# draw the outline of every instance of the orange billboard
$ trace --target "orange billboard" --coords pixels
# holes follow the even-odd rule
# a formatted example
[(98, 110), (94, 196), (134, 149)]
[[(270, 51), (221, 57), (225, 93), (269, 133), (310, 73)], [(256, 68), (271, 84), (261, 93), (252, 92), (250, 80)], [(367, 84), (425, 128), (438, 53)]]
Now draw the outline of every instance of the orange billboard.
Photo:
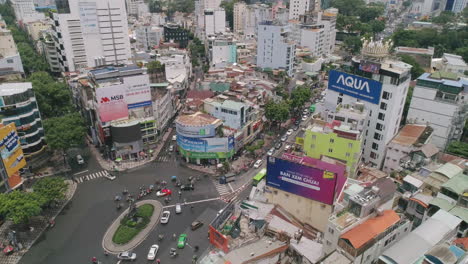
[(11, 123), (7, 125), (0, 128), (0, 154), (4, 164), (6, 170), (9, 177), (13, 176), (22, 168), (26, 166), (26, 162), (20, 143), (19, 137), (17, 133), (15, 123)]

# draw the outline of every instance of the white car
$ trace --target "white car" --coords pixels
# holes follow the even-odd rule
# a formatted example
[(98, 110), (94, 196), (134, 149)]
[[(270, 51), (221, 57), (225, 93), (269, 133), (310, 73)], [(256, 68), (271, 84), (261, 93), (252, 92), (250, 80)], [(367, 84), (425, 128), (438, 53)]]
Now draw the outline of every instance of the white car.
[(271, 148), (267, 153), (267, 155), (269, 155), (270, 156), (274, 154), (275, 150), (275, 148)]
[(283, 142), (285, 142), (287, 139), (287, 135), (284, 135), (279, 139)]
[(287, 144), (284, 149), (286, 151), (290, 150), (292, 146), (289, 144)]
[(308, 117), (309, 116), (304, 115), (302, 118), (302, 121), (306, 121)]
[(84, 160), (81, 155), (78, 155), (76, 156), (77, 162), (80, 166), (81, 165), (85, 163)]
[(161, 224), (167, 224), (169, 220), (170, 216), (170, 211), (163, 211), (161, 218)]
[(116, 178), (117, 177), (111, 174), (112, 173), (106, 172), (108, 173), (104, 175), (104, 177), (110, 180), (115, 180)]
[(171, 144), (169, 147), (169, 152), (173, 152), (174, 148), (173, 144), (172, 146)]
[(157, 253), (159, 249), (159, 246), (155, 244), (156, 245), (152, 245), (149, 251), (147, 258), (149, 260), (154, 260), (156, 257)]
[(261, 160), (257, 160), (254, 165), (254, 168), (258, 169), (256, 168), (258, 168), (262, 165), (263, 161)]
[(175, 210), (176, 214), (180, 214), (182, 212), (181, 205), (180, 203), (177, 203), (175, 207)]
[(132, 261), (136, 260), (136, 254), (131, 252), (125, 251), (127, 252), (122, 252), (117, 255), (117, 258), (120, 260), (128, 260)]
[(293, 133), (293, 129), (289, 129), (286, 133), (287, 136), (288, 134), (288, 136), (292, 134)]
[(177, 139), (177, 135), (173, 135), (172, 140), (172, 141), (176, 141)]

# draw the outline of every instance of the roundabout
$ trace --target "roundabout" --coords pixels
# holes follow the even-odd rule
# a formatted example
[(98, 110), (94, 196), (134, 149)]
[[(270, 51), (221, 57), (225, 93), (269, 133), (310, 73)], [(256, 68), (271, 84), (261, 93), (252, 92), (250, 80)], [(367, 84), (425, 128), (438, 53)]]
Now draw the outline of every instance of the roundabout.
[[(159, 201), (155, 200), (144, 200), (135, 203), (135, 208), (132, 213), (130, 208), (126, 209), (122, 214), (117, 217), (107, 230), (102, 241), (102, 246), (104, 250), (110, 253), (115, 254), (126, 251), (130, 251), (142, 243), (159, 222), (163, 207)], [(137, 220), (133, 221), (128, 218), (129, 213)], [(137, 230), (139, 225), (143, 225), (142, 230)]]

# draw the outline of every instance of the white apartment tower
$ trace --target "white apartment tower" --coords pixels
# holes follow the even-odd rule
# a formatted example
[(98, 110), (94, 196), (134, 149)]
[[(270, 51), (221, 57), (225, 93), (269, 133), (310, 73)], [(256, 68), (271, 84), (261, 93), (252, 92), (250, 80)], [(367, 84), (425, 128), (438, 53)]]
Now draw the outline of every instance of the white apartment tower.
[(136, 40), (137, 48), (140, 50), (148, 51), (152, 49), (153, 47), (158, 46), (163, 39), (164, 37), (164, 28), (162, 27), (152, 26), (148, 24), (144, 24), (146, 25), (140, 25), (135, 28)]
[(126, 0), (126, 6), (128, 15), (138, 16), (138, 8), (140, 4), (144, 4), (144, 1), (142, 0)]
[(314, 10), (319, 7), (314, 6), (316, 2), (313, 0), (292, 0), (290, 1), (289, 12), (289, 19), (292, 20), (297, 20), (301, 17), (299, 16), (306, 14), (309, 10)]
[(362, 57), (354, 57), (352, 63), (353, 68), (352, 73), (339, 71), (331, 71), (323, 109), (322, 115), (329, 115), (335, 113), (340, 109), (340, 105), (351, 105), (357, 102), (363, 103), (365, 108), (369, 114), (368, 120), (364, 127), (363, 155), (362, 156), (364, 162), (378, 168), (382, 166), (383, 161), (387, 144), (391, 141), (398, 132), (405, 102), (410, 82), (410, 72), (411, 66), (400, 61), (393, 60), (388, 58), (388, 51), (391, 44), (387, 42), (364, 41), (362, 51)]
[(57, 12), (53, 14), (54, 23), (53, 27), (57, 50), (59, 50), (59, 60), (62, 71), (74, 71), (88, 67), (96, 67), (106, 65), (111, 65), (126, 64), (131, 55), (130, 44), (128, 34), (127, 14), (124, 0), (56, 0)]
[(233, 24), (234, 33), (243, 33), (245, 24), (245, 22), (247, 15), (247, 6), (245, 2), (238, 2), (234, 4), (233, 10), (234, 22), (233, 20), (234, 26)]
[(11, 0), (11, 3), (15, 13), (16, 19), (19, 21), (31, 21), (43, 19), (45, 18), (45, 14), (37, 12), (35, 9), (34, 1), (32, 0)]
[(226, 19), (225, 10), (221, 8), (219, 8), (215, 10), (209, 9), (205, 9), (204, 14), (205, 36), (211, 36), (217, 34), (221, 34), (225, 33), (226, 27)]
[(265, 21), (258, 24), (257, 54), (257, 66), (262, 68), (281, 69), (285, 70), (288, 75), (292, 76), (294, 71), (295, 43), (290, 41), (288, 37), (289, 30), (288, 26), (275, 22), (269, 21)]
[(458, 78), (456, 74), (444, 72), (435, 72), (433, 73), (423, 73), (417, 80), (407, 117), (407, 122), (428, 125), (434, 129), (431, 142), (443, 151), (451, 141), (459, 141), (463, 132), (463, 128), (468, 114), (468, 81)]

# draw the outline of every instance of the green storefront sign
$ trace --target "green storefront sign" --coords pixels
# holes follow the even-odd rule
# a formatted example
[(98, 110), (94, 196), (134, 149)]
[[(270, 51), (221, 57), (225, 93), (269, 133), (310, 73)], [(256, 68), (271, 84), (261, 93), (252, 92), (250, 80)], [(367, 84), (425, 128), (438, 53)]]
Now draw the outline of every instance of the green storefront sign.
[(232, 150), (229, 152), (193, 152), (184, 150), (181, 148), (179, 148), (180, 152), (182, 156), (190, 158), (207, 159), (220, 159), (229, 158), (233, 156), (234, 152), (234, 150)]

